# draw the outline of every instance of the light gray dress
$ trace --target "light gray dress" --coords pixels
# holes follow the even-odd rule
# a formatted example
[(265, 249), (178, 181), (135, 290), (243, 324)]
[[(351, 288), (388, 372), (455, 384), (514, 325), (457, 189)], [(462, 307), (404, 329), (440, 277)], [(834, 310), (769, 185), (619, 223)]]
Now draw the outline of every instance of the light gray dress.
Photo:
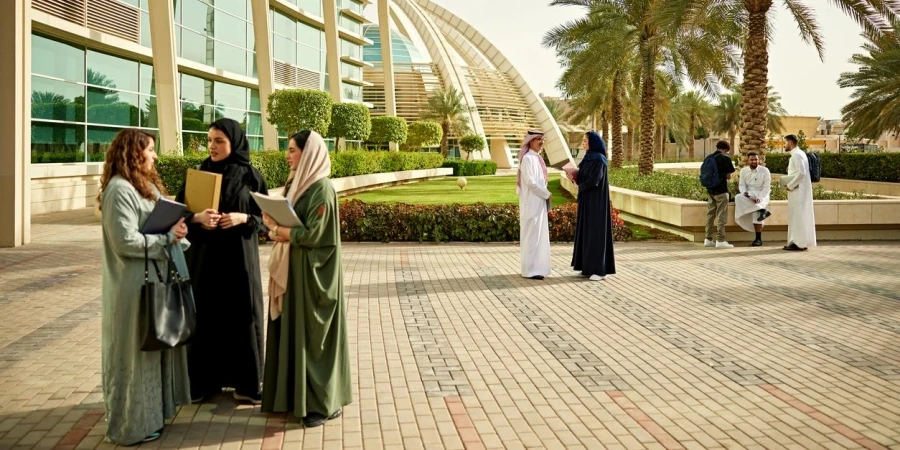
[[(115, 175), (109, 182), (102, 196), (102, 228), (104, 253), (102, 279), (102, 381), (108, 429), (106, 436), (107, 440), (124, 445), (135, 444), (162, 428), (165, 420), (174, 417), (178, 405), (191, 404), (187, 365), (186, 347), (156, 352), (144, 352), (140, 350), (141, 340), (138, 323), (141, 290), (144, 283), (144, 240), (140, 230), (153, 209), (155, 202), (143, 198), (129, 182)], [(168, 266), (165, 246), (175, 238), (171, 235), (147, 235), (149, 257), (156, 260), (164, 277)], [(189, 243), (183, 239), (181, 245), (172, 246), (179, 257)], [(152, 280), (158, 279), (151, 263), (150, 270)]]

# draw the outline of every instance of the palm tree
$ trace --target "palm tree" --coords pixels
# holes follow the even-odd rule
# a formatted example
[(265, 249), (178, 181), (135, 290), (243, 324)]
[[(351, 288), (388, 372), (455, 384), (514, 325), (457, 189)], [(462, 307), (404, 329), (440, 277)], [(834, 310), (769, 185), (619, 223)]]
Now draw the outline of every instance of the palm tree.
[[(686, 25), (702, 23), (712, 15), (720, 14), (746, 29), (743, 47), (743, 87), (744, 97), (740, 112), (741, 153), (753, 151), (764, 155), (766, 147), (767, 115), (769, 105), (767, 100), (768, 84), (769, 37), (773, 32), (769, 17), (773, 12), (774, 0), (666, 0), (661, 2), (656, 14), (657, 19), (675, 29), (683, 29)], [(830, 0), (832, 4), (838, 7), (860, 24), (867, 33), (879, 34), (890, 29), (900, 13), (900, 3), (894, 0)], [(794, 17), (797, 29), (804, 41), (813, 45), (822, 59), (824, 55), (824, 43), (813, 11), (799, 0), (783, 0), (784, 5)]]
[(441, 141), (441, 152), (444, 157), (447, 157), (449, 150), (449, 135), (451, 131), (458, 137), (465, 135), (469, 130), (469, 126), (467, 114), (470, 110), (464, 101), (462, 94), (455, 87), (451, 86), (446, 89), (439, 89), (432, 94), (428, 99), (426, 112), (422, 113), (422, 119), (427, 120), (434, 120), (441, 124), (443, 135)]
[[(724, 94), (719, 97), (719, 102), (713, 109), (713, 119), (712, 130), (717, 133), (727, 133), (732, 150), (735, 144), (735, 136), (739, 133), (743, 99), (742, 90), (736, 87), (732, 93)], [(781, 133), (784, 129), (782, 117), (788, 115), (781, 103), (781, 96), (770, 86), (768, 90), (767, 98), (766, 129), (767, 133)], [(741, 134), (741, 154), (750, 152), (744, 148), (744, 136)]]
[(675, 105), (674, 109), (686, 118), (686, 122), (679, 125), (686, 125), (686, 129), (680, 130), (682, 135), (683, 143), (688, 146), (688, 158), (694, 159), (694, 142), (698, 127), (710, 128), (713, 117), (713, 107), (702, 93), (695, 91), (689, 91), (680, 95), (675, 101)]
[[(711, 92), (717, 92), (718, 82), (730, 83), (734, 76), (736, 57), (731, 53), (732, 43), (737, 41), (738, 34), (735, 27), (728, 26), (733, 22), (720, 17), (709, 17), (713, 20), (701, 21), (691, 28), (664, 30), (654, 18), (654, 12), (660, 2), (656, 0), (553, 0), (550, 5), (568, 5), (585, 7), (588, 12), (586, 16), (555, 28), (544, 38), (545, 45), (556, 47), (561, 56), (584, 51), (591, 42), (606, 44), (612, 51), (637, 56), (641, 77), (641, 142), (639, 172), (645, 174), (653, 171), (654, 115), (656, 99), (656, 72), (659, 67), (671, 72), (673, 79), (686, 78)], [(619, 67), (614, 57), (594, 60), (596, 66)]]
[(561, 102), (555, 99), (548, 98), (544, 98), (543, 101), (548, 111), (553, 118), (558, 121), (562, 118), (563, 111)]
[(838, 84), (843, 88), (855, 88), (850, 102), (842, 108), (842, 119), (855, 136), (868, 139), (878, 139), (886, 132), (900, 133), (900, 79), (897, 75), (900, 71), (900, 37), (896, 34), (881, 36), (866, 33), (867, 42), (862, 47), (867, 54), (855, 54), (850, 60), (860, 68), (855, 72), (848, 72), (841, 75)]

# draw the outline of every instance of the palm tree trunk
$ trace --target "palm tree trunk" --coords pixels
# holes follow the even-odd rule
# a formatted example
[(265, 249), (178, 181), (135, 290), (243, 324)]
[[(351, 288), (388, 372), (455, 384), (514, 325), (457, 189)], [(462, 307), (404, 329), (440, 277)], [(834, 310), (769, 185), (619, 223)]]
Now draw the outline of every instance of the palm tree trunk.
[[(740, 113), (741, 133), (741, 155), (753, 152), (760, 154), (760, 159), (764, 161), (768, 102), (768, 73), (767, 24), (767, 14), (772, 4), (772, 0), (756, 1), (758, 8), (749, 11), (749, 26), (744, 53), (744, 78), (742, 92), (742, 101)], [(742, 166), (745, 159), (742, 155)]]
[(644, 67), (642, 77), (641, 110), (640, 135), (640, 150), (638, 166), (639, 174), (649, 174), (653, 172), (654, 166), (654, 115), (656, 96), (654, 74), (653, 70), (655, 66), (652, 58), (645, 55)]
[(689, 127), (690, 127), (689, 132), (689, 141), (688, 156), (689, 160), (693, 160), (695, 151), (694, 146), (695, 148), (695, 125), (696, 127), (695, 121), (695, 117), (693, 114), (690, 116)]
[(609, 128), (609, 124), (606, 112), (605, 111), (601, 113), (601, 127), (599, 131), (603, 138), (605, 142), (609, 142), (608, 138), (609, 138), (608, 130)]
[(617, 74), (613, 82), (612, 105), (612, 136), (611, 164), (613, 168), (621, 168), (623, 164), (623, 136), (622, 132), (623, 118), (623, 110), (621, 102), (621, 93), (620, 78)]
[(655, 142), (657, 146), (657, 159), (661, 160), (664, 159), (664, 152), (665, 144), (664, 142), (665, 126), (661, 125), (656, 128), (656, 140)]
[(729, 135), (729, 142), (730, 148), (733, 152), (734, 151), (735, 145), (736, 133), (734, 132), (730, 132)]
[(443, 134), (441, 142), (441, 150), (442, 156), (446, 159), (448, 155), (449, 151), (449, 142), (448, 135), (449, 137), (450, 128), (449, 124), (445, 121), (441, 123)]
[(623, 159), (629, 162), (633, 160), (633, 150), (635, 146), (635, 137), (636, 135), (634, 127), (629, 127), (629, 130), (625, 139), (625, 154), (623, 155)]

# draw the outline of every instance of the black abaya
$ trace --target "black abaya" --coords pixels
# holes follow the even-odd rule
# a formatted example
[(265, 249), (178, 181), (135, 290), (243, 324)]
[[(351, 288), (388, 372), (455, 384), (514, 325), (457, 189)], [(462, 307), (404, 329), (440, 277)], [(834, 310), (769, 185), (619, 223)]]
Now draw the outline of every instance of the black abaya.
[(573, 268), (586, 276), (596, 275), (603, 276), (615, 273), (615, 264), (613, 250), (613, 236), (607, 167), (601, 158), (586, 158), (580, 165), (578, 173), (578, 203), (574, 249), (572, 263)]
[[(231, 124), (215, 122), (214, 125), (228, 135), (232, 145), (232, 154), (224, 161), (214, 162), (208, 159), (200, 165), (201, 170), (223, 174), (219, 213), (248, 213), (248, 222), (228, 229), (205, 230), (200, 224), (189, 224), (188, 239), (192, 245), (186, 253), (197, 311), (197, 329), (189, 348), (189, 371), (192, 399), (215, 394), (225, 387), (232, 387), (240, 394), (254, 397), (259, 393), (262, 380), (264, 357), (264, 311), (259, 258), (258, 235), (263, 226), (260, 210), (251, 197), (250, 192), (268, 193), (260, 172), (249, 164), (249, 149), (242, 131)], [(183, 187), (176, 199), (183, 202), (185, 192)]]

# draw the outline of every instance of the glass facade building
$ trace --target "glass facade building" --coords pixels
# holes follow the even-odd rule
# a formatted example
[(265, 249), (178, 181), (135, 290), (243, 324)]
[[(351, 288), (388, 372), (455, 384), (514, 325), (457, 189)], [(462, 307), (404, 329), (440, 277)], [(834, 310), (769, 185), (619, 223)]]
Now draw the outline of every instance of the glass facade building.
[[(112, 0), (113, 8), (96, 9), (88, 0), (71, 0), (71, 8), (83, 8), (84, 13), (68, 14), (51, 0), (32, 0), (32, 11), (66, 21), (62, 29), (47, 22), (31, 32), (31, 163), (36, 164), (71, 163), (100, 163), (113, 137), (124, 127), (136, 127), (158, 136), (161, 120), (155, 86), (154, 63), (159, 56), (153, 54), (150, 18), (151, 0)], [(252, 2), (245, 0), (171, 0), (173, 44), (176, 69), (177, 105), (182, 116), (176, 125), (184, 151), (205, 151), (207, 130), (211, 122), (224, 117), (235, 119), (246, 129), (252, 150), (264, 150), (264, 127), (269, 126), (263, 117), (256, 52), (257, 46)], [(323, 12), (325, 5), (336, 7), (340, 77), (340, 92), (331, 95), (342, 101), (362, 101), (362, 46), (368, 43), (361, 33), (366, 20), (361, 16), (368, 0), (276, 0), (269, 2), (269, 52), (275, 69), (272, 89), (301, 88), (329, 91), (325, 32), (327, 28)], [(97, 31), (124, 40), (123, 45), (110, 45), (107, 39), (93, 39)], [(87, 37), (75, 40), (67, 37), (75, 32)], [(93, 13), (103, 21), (91, 21)]]

